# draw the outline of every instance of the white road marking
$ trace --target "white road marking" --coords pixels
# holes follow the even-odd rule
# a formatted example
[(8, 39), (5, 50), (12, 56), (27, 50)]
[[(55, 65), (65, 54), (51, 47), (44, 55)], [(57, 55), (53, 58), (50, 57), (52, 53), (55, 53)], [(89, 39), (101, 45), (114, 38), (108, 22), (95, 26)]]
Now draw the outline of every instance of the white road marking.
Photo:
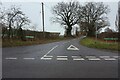
[(72, 58), (76, 58), (80, 57), (81, 59), (81, 56), (72, 56)]
[(47, 52), (44, 56), (46, 56), (56, 48), (59, 46), (57, 45), (55, 46), (51, 49), (51, 50)]
[(66, 57), (68, 56), (66, 56), (56, 56), (59, 57), (63, 57), (61, 58)]
[(43, 58), (45, 57), (41, 58), (41, 59), (46, 60), (51, 60), (53, 58)]
[(81, 60), (86, 60), (83, 58), (74, 58), (76, 59), (72, 59), (76, 61)]
[(72, 56), (73, 60), (77, 61), (80, 60), (86, 60), (80, 56)]
[(104, 60), (108, 61), (115, 60), (117, 59), (113, 58), (105, 58)]
[(57, 58), (57, 60), (69, 60), (66, 58)]
[(12, 60), (16, 60), (18, 58), (4, 58), (7, 59)]
[(71, 56), (74, 57), (79, 57), (77, 56)]
[(97, 60), (98, 61), (102, 59), (97, 58), (88, 58), (88, 60)]
[(86, 58), (96, 58), (96, 56), (86, 56)]
[(66, 49), (69, 50), (80, 50), (78, 48), (72, 45), (71, 45)]
[(29, 60), (34, 60), (36, 58), (24, 58), (22, 59)]
[(110, 58), (110, 56), (98, 56), (101, 58)]
[(44, 56), (44, 58), (52, 58), (54, 56)]
[(113, 58), (119, 58), (119, 56), (113, 56)]
[[(57, 45), (55, 46), (50, 50), (42, 57), (40, 58), (42, 59), (46, 59), (43, 57), (45, 57), (56, 48), (59, 46)], [(50, 55), (50, 57), (51, 57), (51, 56)]]
[(114, 58), (110, 58), (110, 56), (100, 56), (100, 58), (102, 58), (107, 61), (109, 61), (116, 60), (115, 56)]

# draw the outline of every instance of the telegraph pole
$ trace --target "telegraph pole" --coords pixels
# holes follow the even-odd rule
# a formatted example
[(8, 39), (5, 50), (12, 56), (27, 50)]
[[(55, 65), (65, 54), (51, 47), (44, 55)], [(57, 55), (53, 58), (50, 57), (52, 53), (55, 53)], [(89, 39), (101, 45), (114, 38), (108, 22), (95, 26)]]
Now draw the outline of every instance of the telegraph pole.
[(43, 28), (43, 37), (45, 38), (44, 26), (44, 5), (42, 1), (42, 16)]
[(119, 42), (120, 40), (120, 35), (119, 37), (120, 33), (120, 0), (118, 3), (118, 34), (119, 32), (118, 37)]

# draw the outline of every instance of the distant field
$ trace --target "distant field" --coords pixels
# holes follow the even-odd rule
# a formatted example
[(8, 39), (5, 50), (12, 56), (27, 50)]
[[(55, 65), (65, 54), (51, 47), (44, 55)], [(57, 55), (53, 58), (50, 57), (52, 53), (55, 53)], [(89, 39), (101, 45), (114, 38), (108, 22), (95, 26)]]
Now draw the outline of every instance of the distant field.
[(44, 44), (54, 42), (65, 40), (72, 39), (70, 38), (57, 38), (55, 39), (44, 39), (38, 40), (28, 41), (14, 40), (6, 40), (2, 41), (2, 47), (9, 47), (22, 46), (27, 46), (31, 45)]
[(115, 50), (119, 50), (120, 52), (120, 45), (117, 44), (120, 44), (120, 43), (116, 42), (117, 43), (113, 42), (107, 42), (99, 40), (96, 41), (94, 38), (85, 38), (79, 42), (81, 43), (81, 44), (88, 47), (102, 49)]

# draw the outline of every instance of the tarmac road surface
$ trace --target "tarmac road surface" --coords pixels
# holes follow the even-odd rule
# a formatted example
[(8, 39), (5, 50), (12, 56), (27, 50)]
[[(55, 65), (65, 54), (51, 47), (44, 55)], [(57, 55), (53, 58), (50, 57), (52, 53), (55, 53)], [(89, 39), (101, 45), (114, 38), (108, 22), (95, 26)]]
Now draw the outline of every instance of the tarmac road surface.
[(5, 78), (118, 78), (118, 60), (120, 59), (117, 52), (110, 52), (86, 47), (81, 45), (80, 44), (79, 42), (81, 38), (77, 39), (75, 39), (64, 41), (57, 42), (46, 44), (30, 46), (26, 46), (9, 48), (3, 48), (2, 51), (2, 73), (2, 77)]

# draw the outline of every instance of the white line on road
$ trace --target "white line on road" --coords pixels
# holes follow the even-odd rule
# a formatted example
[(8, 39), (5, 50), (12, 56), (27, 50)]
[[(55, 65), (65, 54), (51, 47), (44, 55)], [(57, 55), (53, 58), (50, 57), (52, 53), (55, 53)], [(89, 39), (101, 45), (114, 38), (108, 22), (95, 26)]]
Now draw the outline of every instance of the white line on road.
[(46, 58), (52, 58), (54, 56), (43, 56)]
[(61, 58), (66, 57), (68, 56), (66, 56), (56, 56), (59, 57), (63, 57)]
[(98, 56), (101, 58), (110, 58), (110, 56)]
[(72, 45), (71, 45), (66, 49), (69, 50), (80, 50), (78, 48)]
[(22, 59), (29, 60), (34, 60), (36, 58), (24, 58)]
[(81, 60), (86, 60), (83, 58), (74, 58), (76, 59), (72, 59), (76, 61)]
[(18, 58), (4, 58), (7, 59), (12, 60), (16, 60)]
[(77, 56), (71, 56), (74, 57), (79, 57)]
[(59, 46), (57, 45), (55, 46), (50, 50), (42, 57), (41, 58), (41, 59), (45, 59), (43, 58), (45, 57), (56, 48)]
[(119, 56), (113, 56), (113, 58), (119, 58)]
[(115, 58), (105, 58), (104, 60), (108, 61), (117, 60)]
[(90, 58), (87, 60), (95, 60), (93, 61), (97, 60), (98, 61), (102, 59), (96, 58)]
[(51, 49), (51, 50), (47, 52), (44, 56), (46, 56), (56, 48), (59, 46), (57, 45), (55, 46)]
[(53, 58), (46, 58), (42, 57), (41, 59), (46, 60), (51, 60)]
[(57, 60), (69, 60), (66, 58), (57, 58)]
[(82, 58), (82, 56), (72, 56), (72, 58)]
[(86, 58), (96, 58), (96, 56), (86, 56)]

